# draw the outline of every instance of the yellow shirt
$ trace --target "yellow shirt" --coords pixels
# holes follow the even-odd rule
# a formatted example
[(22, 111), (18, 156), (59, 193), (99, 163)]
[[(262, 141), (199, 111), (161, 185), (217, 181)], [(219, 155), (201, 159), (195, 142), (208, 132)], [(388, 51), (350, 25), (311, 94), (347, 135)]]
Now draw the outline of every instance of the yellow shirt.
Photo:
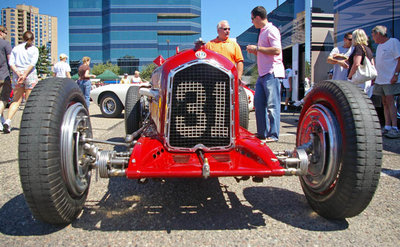
[(127, 78), (122, 78), (120, 82), (120, 84), (130, 84), (130, 80)]
[(214, 51), (224, 56), (229, 59), (232, 63), (236, 64), (244, 60), (243, 57), (240, 47), (235, 41), (228, 39), (224, 41), (220, 41), (217, 37), (216, 39), (210, 41), (206, 44), (206, 48), (210, 50)]

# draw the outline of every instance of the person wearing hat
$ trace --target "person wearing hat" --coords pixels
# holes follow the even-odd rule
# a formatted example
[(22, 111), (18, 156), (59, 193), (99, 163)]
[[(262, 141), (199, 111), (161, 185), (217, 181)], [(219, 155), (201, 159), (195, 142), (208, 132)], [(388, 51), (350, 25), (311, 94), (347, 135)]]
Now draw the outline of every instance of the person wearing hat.
[(130, 80), (128, 78), (128, 74), (126, 73), (124, 73), (124, 75), (120, 82), (120, 84), (130, 84)]
[(66, 54), (62, 53), (59, 55), (60, 61), (55, 64), (53, 68), (53, 75), (54, 77), (65, 78), (71, 78), (70, 71), (71, 73), (71, 70), (70, 65), (66, 62), (67, 58), (68, 58)]

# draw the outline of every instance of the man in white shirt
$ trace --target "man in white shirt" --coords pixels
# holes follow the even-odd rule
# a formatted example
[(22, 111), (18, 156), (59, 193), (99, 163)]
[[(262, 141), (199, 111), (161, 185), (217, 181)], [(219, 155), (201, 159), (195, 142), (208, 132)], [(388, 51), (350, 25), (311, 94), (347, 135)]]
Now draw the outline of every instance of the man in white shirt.
[(385, 122), (385, 126), (383, 130), (383, 135), (389, 138), (400, 138), (400, 133), (397, 124), (397, 110), (394, 104), (394, 96), (400, 94), (400, 82), (399, 78), (400, 68), (400, 41), (394, 38), (387, 38), (387, 28), (383, 26), (376, 26), (372, 31), (372, 38), (378, 45), (376, 52), (376, 57), (375, 62), (378, 75), (375, 80), (373, 95), (382, 96), (382, 101), (384, 110)]
[(66, 54), (62, 53), (61, 53), (59, 57), (60, 57), (60, 61), (55, 64), (53, 68), (53, 75), (54, 77), (65, 78), (71, 78), (70, 72), (71, 72), (70, 64), (66, 63), (67, 58), (68, 58)]
[(349, 66), (346, 62), (352, 51), (352, 33), (350, 32), (345, 34), (344, 39), (343, 38), (344, 43), (342, 47), (335, 47), (331, 52), (328, 58), (327, 59), (327, 63), (335, 65), (334, 66), (332, 79), (335, 80), (346, 80), (347, 82), (347, 75)]

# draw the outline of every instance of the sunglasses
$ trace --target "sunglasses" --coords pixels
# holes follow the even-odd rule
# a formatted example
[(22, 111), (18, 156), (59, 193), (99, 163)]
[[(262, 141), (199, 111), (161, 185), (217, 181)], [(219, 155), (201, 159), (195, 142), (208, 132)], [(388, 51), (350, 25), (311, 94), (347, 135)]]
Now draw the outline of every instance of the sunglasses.
[(225, 31), (229, 30), (230, 32), (230, 28), (219, 28), (222, 29)]

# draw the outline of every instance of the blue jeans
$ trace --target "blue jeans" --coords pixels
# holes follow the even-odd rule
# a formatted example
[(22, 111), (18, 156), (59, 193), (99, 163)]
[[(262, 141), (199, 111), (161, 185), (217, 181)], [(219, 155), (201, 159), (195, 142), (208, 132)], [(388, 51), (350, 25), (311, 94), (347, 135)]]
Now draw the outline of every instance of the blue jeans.
[(280, 102), (280, 91), (281, 87), (279, 79), (275, 78), (273, 74), (268, 73), (266, 75), (258, 77), (256, 84), (254, 103), (255, 105), (255, 113), (256, 117), (257, 133), (260, 138), (272, 138), (278, 140), (279, 136), (280, 124), (280, 111), (281, 107)]
[(90, 103), (90, 97), (91, 85), (91, 81), (89, 80), (78, 80), (77, 83), (79, 86), (84, 95), (87, 107), (87, 109), (89, 109)]

